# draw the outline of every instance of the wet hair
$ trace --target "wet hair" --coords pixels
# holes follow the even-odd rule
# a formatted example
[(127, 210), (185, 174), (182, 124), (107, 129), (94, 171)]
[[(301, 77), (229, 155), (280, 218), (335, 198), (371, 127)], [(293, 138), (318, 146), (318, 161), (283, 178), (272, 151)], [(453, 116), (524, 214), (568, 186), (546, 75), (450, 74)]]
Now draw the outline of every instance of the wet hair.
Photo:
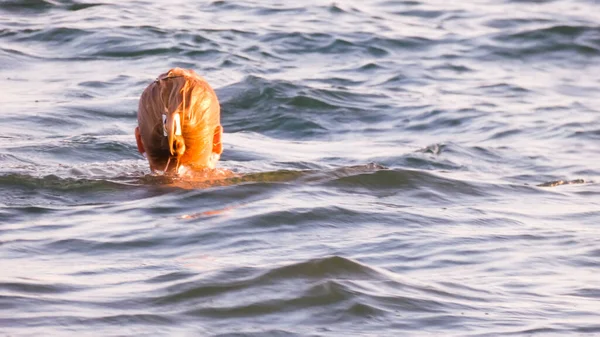
[(180, 164), (193, 163), (204, 158), (209, 158), (212, 152), (212, 139), (215, 127), (220, 125), (220, 107), (216, 94), (206, 81), (192, 70), (174, 68), (161, 75), (145, 89), (140, 98), (137, 117), (140, 134), (147, 156), (151, 164), (158, 168), (164, 167), (164, 171), (176, 171)]

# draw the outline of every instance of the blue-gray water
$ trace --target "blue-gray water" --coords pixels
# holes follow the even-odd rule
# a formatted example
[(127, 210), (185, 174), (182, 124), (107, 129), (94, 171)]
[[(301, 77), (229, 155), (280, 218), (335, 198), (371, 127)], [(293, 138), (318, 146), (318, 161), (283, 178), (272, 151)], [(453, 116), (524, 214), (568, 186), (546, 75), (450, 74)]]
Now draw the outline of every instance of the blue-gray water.
[[(596, 0), (343, 1), (125, 1), (1, 0), (0, 9), (0, 336), (531, 336), (600, 335), (600, 5)], [(147, 164), (137, 152), (133, 136), (138, 97), (145, 86), (161, 73), (175, 66), (194, 69), (212, 84), (220, 98), (226, 146), (221, 165), (245, 176), (227, 185), (190, 189), (175, 187), (149, 175)]]

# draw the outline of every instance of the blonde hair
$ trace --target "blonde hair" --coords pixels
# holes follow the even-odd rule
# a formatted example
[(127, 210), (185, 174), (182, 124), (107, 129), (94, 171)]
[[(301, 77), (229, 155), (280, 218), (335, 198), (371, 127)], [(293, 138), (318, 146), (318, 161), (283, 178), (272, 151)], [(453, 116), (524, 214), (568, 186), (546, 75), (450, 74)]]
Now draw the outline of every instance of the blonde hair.
[(220, 107), (216, 94), (206, 81), (192, 70), (174, 68), (161, 75), (145, 89), (140, 98), (137, 117), (141, 139), (151, 165), (158, 167), (164, 167), (164, 171), (177, 170), (180, 164), (194, 163), (210, 156), (212, 152), (212, 139), (215, 127), (220, 125)]

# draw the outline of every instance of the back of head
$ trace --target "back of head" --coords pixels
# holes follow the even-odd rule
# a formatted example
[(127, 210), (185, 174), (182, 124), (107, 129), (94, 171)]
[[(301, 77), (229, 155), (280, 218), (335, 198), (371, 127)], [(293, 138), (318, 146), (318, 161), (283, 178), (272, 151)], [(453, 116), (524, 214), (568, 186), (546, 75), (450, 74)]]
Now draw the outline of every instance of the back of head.
[(215, 127), (220, 126), (220, 106), (216, 95), (207, 82), (193, 71), (179, 68), (175, 68), (162, 75), (145, 89), (139, 101), (138, 115), (138, 125), (141, 138), (151, 167), (164, 171), (172, 171), (177, 169), (180, 164), (207, 166), (210, 160), (213, 148), (212, 144)]

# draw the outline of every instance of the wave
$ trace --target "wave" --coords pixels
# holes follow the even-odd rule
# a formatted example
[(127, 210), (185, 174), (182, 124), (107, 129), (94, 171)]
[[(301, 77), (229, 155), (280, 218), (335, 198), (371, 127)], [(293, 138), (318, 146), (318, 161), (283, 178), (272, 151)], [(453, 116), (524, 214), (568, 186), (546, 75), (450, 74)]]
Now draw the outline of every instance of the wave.
[(4, 11), (19, 14), (38, 14), (41, 12), (46, 12), (55, 9), (64, 9), (68, 11), (77, 11), (89, 8), (104, 5), (101, 3), (80, 3), (76, 1), (69, 1), (71, 0), (56, 2), (58, 1), (42, 0), (5, 0), (0, 7), (0, 11)]
[[(450, 307), (455, 309), (461, 305), (452, 302), (453, 295), (447, 292), (447, 301), (429, 300), (435, 291), (425, 286), (417, 286), (403, 282), (397, 277), (386, 271), (379, 271), (357, 261), (339, 256), (331, 256), (304, 261), (270, 269), (265, 272), (258, 270), (244, 270), (239, 273), (255, 275), (225, 282), (217, 282), (206, 280), (181, 281), (160, 290), (164, 295), (150, 299), (149, 304), (171, 310), (183, 311), (185, 315), (205, 317), (258, 317), (275, 312), (288, 311), (296, 312), (309, 309), (329, 310), (331, 314), (321, 318), (325, 321), (341, 316), (361, 318), (387, 317), (397, 310), (416, 312), (441, 312)], [(240, 301), (234, 306), (219, 306), (220, 301), (205, 301), (207, 299), (234, 296)], [(167, 284), (172, 282), (172, 278), (167, 278)], [(219, 275), (214, 275), (213, 279), (220, 279)]]
[[(571, 334), (597, 331), (598, 287), (594, 285), (600, 251), (597, 247), (598, 153), (596, 62), (600, 49), (595, 1), (581, 0), (576, 5), (561, 1), (511, 0), (473, 4), (414, 0), (351, 1), (291, 4), (248, 1), (152, 1), (0, 0), (0, 69), (5, 80), (0, 129), (0, 245), (4, 270), (11, 271), (0, 280), (0, 325), (5, 334), (198, 335), (256, 336), (433, 335)], [(240, 175), (215, 185), (150, 174), (147, 162), (137, 153), (132, 133), (139, 94), (158, 74), (174, 66), (193, 68), (215, 87), (222, 105), (225, 150), (220, 165)]]
[(255, 76), (248, 76), (243, 81), (219, 90), (223, 94), (222, 109), (232, 112), (223, 116), (223, 126), (232, 132), (256, 132), (279, 138), (302, 139), (321, 137), (326, 137), (333, 132), (343, 132), (343, 128), (352, 129), (384, 122), (390, 117), (382, 111), (371, 111), (365, 107), (371, 104), (376, 104), (377, 100), (383, 97), (371, 94), (358, 94), (347, 90), (333, 89), (319, 89), (284, 81), (271, 81)]
[(557, 25), (555, 24), (548, 27), (538, 28), (522, 29), (515, 32), (509, 33), (504, 32), (496, 34), (492, 37), (496, 44), (488, 46), (489, 50), (500, 57), (507, 58), (538, 58), (542, 60), (562, 59), (564, 55), (570, 55), (580, 58), (587, 58), (600, 56), (600, 41), (597, 37), (600, 33), (600, 27), (595, 26), (577, 25)]

